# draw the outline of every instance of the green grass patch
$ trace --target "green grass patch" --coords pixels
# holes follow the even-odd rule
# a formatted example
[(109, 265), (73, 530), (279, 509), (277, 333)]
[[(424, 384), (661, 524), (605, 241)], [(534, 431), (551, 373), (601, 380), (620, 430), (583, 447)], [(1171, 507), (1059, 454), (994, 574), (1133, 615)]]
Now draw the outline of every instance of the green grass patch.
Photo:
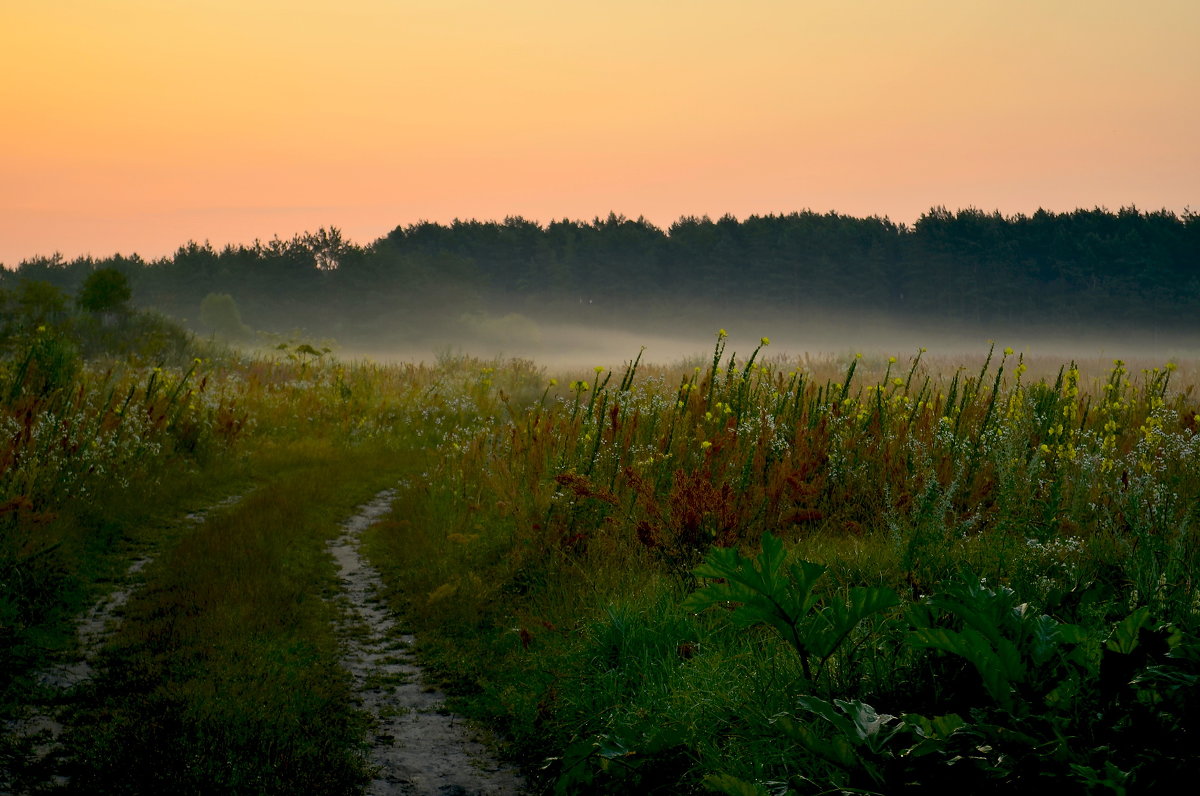
[(360, 748), (368, 720), (355, 709), (348, 676), (339, 666), (339, 647), (334, 632), (335, 609), (327, 599), (337, 586), (326, 544), (353, 508), (395, 479), (398, 463), (392, 451), (348, 449), (328, 442), (310, 441), (278, 447), (255, 466), (272, 476), (237, 505), (210, 518), (157, 560), (147, 575), (148, 585), (130, 601), (123, 622), (103, 658), (103, 673), (89, 701), (71, 719), (72, 730), (65, 743), (72, 789), (100, 793), (120, 782), (120, 792), (351, 793), (366, 778)]

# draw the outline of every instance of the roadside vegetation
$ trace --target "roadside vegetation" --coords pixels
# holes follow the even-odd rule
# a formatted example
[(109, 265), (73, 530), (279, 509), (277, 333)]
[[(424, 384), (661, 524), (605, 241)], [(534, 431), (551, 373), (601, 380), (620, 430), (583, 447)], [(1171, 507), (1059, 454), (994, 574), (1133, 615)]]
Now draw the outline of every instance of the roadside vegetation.
[(424, 426), (435, 439), (426, 477), (401, 494), (396, 520), (373, 529), (372, 548), (438, 671), (459, 684), (462, 707), (500, 731), (555, 792), (896, 793), (938, 788), (963, 792), (1010, 792), (1015, 786), (1083, 793), (1147, 792), (1181, 779), (1192, 762), (1199, 669), (1196, 514), (1200, 499), (1200, 406), (1172, 362), (1134, 374), (1121, 362), (1087, 380), (1073, 363), (1034, 381), (1020, 356), (995, 350), (972, 370), (928, 371), (920, 354), (810, 364), (764, 359), (767, 344), (740, 358), (726, 352), (723, 331), (710, 360), (689, 368), (593, 372), (569, 382), (496, 388), (503, 372), (481, 369), (476, 387), (478, 422)]
[[(165, 320), (131, 311), (119, 278), (90, 279), (75, 300), (34, 287), (9, 296), (0, 370), (0, 708), (6, 720), (34, 707), (56, 710), (67, 728), (60, 750), (40, 760), (25, 739), (0, 740), (0, 788), (69, 790), (111, 792), (354, 793), (367, 781), (362, 745), (370, 727), (337, 660), (333, 563), (324, 546), (357, 502), (398, 483), (394, 514), (365, 533), (366, 548), (431, 669), (544, 791), (563, 793), (1009, 792), (1017, 786), (1074, 793), (1145, 792), (1180, 781), (1195, 758), (1200, 632), (1196, 519), (1200, 498), (1200, 407), (1189, 362), (1090, 372), (1071, 362), (1035, 375), (1019, 354), (994, 348), (969, 369), (897, 355), (799, 361), (769, 356), (769, 341), (738, 356), (720, 331), (710, 358), (654, 367), (633, 356), (624, 368), (552, 375), (532, 362), (446, 356), (430, 366), (338, 362), (317, 347), (292, 342), (253, 356), (198, 343)], [(72, 619), (119, 580), (132, 556), (150, 551), (154, 558), (99, 658), (98, 678), (63, 694), (40, 686), (37, 672), (73, 651)], [(185, 513), (240, 496), (199, 523), (182, 523)]]

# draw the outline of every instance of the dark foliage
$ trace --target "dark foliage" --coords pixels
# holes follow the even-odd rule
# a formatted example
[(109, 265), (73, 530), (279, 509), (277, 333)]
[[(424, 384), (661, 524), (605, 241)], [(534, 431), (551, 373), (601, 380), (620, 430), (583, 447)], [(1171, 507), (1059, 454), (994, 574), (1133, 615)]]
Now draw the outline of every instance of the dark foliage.
[(1131, 208), (1008, 216), (971, 209), (954, 212), (935, 207), (910, 227), (877, 217), (863, 218), (808, 212), (745, 218), (682, 218), (667, 229), (616, 215), (587, 222), (564, 220), (543, 225), (517, 217), (487, 222), (421, 223), (399, 228), (363, 248), (346, 242), (337, 229), (220, 250), (191, 242), (155, 263), (117, 255), (103, 260), (36, 258), (0, 275), (0, 285), (16, 296), (19, 284), (38, 279), (73, 293), (103, 268), (125, 275), (139, 303), (178, 318), (196, 318), (203, 298), (214, 293), (231, 295), (252, 327), (286, 333), (301, 323), (311, 332), (358, 340), (384, 332), (423, 330), (432, 336), (431, 319), (437, 312), (447, 324), (464, 311), (502, 309), (588, 321), (614, 311), (678, 308), (684, 301), (789, 313), (818, 307), (979, 324), (1034, 324), (1061, 329), (1140, 328), (1162, 331), (1193, 331), (1200, 323), (1200, 216)]

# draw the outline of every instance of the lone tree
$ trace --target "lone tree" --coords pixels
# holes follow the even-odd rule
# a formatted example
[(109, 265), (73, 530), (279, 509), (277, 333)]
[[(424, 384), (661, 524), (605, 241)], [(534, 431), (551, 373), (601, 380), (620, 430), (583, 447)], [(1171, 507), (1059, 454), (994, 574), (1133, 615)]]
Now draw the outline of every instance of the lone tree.
[(116, 312), (124, 308), (125, 303), (131, 298), (131, 290), (126, 276), (118, 270), (111, 268), (102, 268), (94, 271), (86, 278), (76, 298), (76, 304), (82, 310), (96, 314)]
[(252, 339), (254, 331), (243, 322), (237, 304), (231, 295), (222, 293), (209, 293), (202, 301), (200, 307), (200, 322), (209, 329), (218, 337), (234, 341)]
[(22, 280), (15, 292), (14, 300), (17, 313), (23, 325), (31, 327), (60, 320), (66, 310), (68, 297), (61, 289), (50, 283), (40, 280)]

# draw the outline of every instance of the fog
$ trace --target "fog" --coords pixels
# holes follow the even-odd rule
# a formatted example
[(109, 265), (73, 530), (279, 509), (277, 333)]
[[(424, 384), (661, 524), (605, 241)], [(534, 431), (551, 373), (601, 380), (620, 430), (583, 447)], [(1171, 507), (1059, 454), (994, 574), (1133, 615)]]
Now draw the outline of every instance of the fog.
[(555, 376), (589, 373), (596, 365), (618, 370), (641, 353), (643, 363), (690, 368), (711, 361), (718, 328), (728, 331), (725, 353), (744, 361), (765, 336), (770, 341), (758, 358), (804, 365), (808, 370), (841, 371), (858, 354), (862, 354), (868, 378), (874, 365), (894, 355), (903, 366), (923, 348), (922, 360), (931, 372), (952, 372), (959, 367), (978, 370), (995, 342), (994, 367), (1006, 347), (1023, 356), (1033, 378), (1054, 376), (1061, 366), (1074, 360), (1088, 378), (1104, 374), (1119, 357), (1135, 372), (1173, 362), (1181, 367), (1181, 377), (1195, 372), (1200, 358), (1200, 338), (1143, 331), (1097, 332), (1066, 331), (1059, 329), (951, 326), (856, 313), (824, 313), (812, 310), (790, 315), (681, 308), (673, 320), (661, 312), (638, 317), (579, 323), (556, 320), (538, 321), (517, 313), (462, 316), (436, 337), (419, 341), (383, 338), (334, 348), (338, 357), (383, 362), (432, 362), (450, 357), (475, 357), (486, 360), (529, 359)]

